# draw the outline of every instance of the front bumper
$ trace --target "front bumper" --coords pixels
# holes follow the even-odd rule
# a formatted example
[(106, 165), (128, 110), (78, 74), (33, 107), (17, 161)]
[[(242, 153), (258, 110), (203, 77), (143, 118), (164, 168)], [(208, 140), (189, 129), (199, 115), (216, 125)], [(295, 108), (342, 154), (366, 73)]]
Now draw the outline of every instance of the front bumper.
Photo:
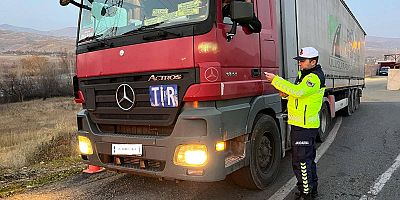
[(379, 75), (382, 76), (388, 76), (388, 72), (379, 72)]
[[(91, 122), (88, 112), (84, 109), (77, 114), (78, 120), (78, 135), (85, 136), (89, 138), (92, 144), (93, 150), (93, 155), (82, 155), (83, 162), (87, 164), (99, 166), (112, 170), (130, 173), (164, 178), (169, 179), (185, 180), (205, 182), (217, 181), (225, 179), (227, 172), (225, 168), (225, 158), (227, 153), (225, 151), (217, 152), (215, 149), (215, 144), (223, 139), (223, 135), (221, 129), (221, 112), (214, 108), (207, 108), (194, 111), (189, 110), (183, 111), (178, 118), (172, 133), (170, 136), (152, 136), (113, 134), (108, 134), (101, 132), (97, 125)], [(208, 152), (208, 163), (203, 167), (185, 167), (175, 165), (173, 161), (175, 149), (182, 144), (203, 144), (207, 146)], [(115, 156), (111, 155), (111, 148), (112, 144), (143, 144), (142, 156), (138, 157), (128, 156)], [(188, 170), (203, 170), (203, 175), (188, 175)]]

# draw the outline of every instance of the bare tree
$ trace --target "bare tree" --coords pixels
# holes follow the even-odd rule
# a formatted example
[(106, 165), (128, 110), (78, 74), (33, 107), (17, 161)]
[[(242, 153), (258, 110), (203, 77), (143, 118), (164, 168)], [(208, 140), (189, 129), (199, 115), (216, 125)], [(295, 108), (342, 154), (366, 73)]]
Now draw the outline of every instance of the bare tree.
[(65, 56), (60, 58), (58, 62), (50, 62), (48, 58), (37, 56), (31, 56), (21, 59), (20, 62), (8, 70), (0, 79), (0, 102), (6, 102), (23, 101), (31, 99), (40, 98), (46, 99), (46, 98), (58, 96), (72, 96), (72, 71), (74, 64), (75, 57), (66, 53)]
[(4, 78), (0, 83), (0, 87), (3, 94), (3, 99), (4, 99), (9, 102), (15, 101), (19, 101), (21, 102), (25, 100), (25, 96), (26, 97), (32, 96), (31, 95), (34, 90), (33, 80), (31, 77), (23, 76), (24, 77), (18, 76), (15, 72), (13, 73), (7, 73), (4, 77)]

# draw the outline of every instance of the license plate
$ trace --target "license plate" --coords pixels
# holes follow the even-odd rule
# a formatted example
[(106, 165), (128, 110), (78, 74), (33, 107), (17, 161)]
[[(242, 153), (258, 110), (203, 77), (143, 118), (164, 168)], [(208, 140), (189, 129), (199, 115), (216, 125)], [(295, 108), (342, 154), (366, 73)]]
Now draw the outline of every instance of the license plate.
[(151, 86), (149, 87), (150, 97), (151, 106), (156, 107), (178, 107), (179, 102), (178, 101), (178, 88), (176, 84), (172, 84), (174, 85), (161, 85)]
[(141, 156), (142, 154), (142, 144), (112, 144), (112, 155), (136, 155)]

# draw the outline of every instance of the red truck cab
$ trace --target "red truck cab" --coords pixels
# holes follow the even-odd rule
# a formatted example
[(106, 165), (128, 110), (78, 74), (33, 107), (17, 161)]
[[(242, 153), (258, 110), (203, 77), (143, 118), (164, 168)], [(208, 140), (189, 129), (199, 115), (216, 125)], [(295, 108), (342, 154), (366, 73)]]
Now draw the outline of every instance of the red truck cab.
[[(199, 0), (155, 1), (133, 0), (126, 1), (84, 0), (75, 4), (81, 7), (77, 48), (77, 63), (74, 84), (76, 101), (82, 103), (82, 110), (77, 114), (79, 142), (83, 161), (89, 164), (104, 167), (108, 169), (171, 179), (199, 181), (219, 181), (231, 174), (238, 183), (246, 187), (262, 189), (275, 178), (286, 140), (286, 130), (280, 132), (278, 126), (285, 124), (278, 115), (282, 110), (281, 100), (275, 89), (264, 80), (263, 71), (279, 73), (276, 22), (275, 1), (255, 1), (251, 3), (239, 2), (237, 9), (249, 7), (262, 23), (261, 33), (250, 33), (245, 26), (238, 26), (234, 38), (226, 38), (234, 23), (229, 17), (223, 17), (222, 12), (223, 1), (217, 0)], [(249, 176), (248, 181), (244, 181), (243, 176)], [(238, 16), (242, 11), (235, 11)]]

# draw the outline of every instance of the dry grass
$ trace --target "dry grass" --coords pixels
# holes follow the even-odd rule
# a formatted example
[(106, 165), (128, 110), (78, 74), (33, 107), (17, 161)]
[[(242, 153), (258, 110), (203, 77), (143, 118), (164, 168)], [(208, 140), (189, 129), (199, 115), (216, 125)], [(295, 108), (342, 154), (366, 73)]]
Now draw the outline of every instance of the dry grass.
[(74, 103), (71, 98), (54, 98), (46, 100), (37, 100), (26, 102), (0, 105), (0, 168), (17, 168), (45, 160), (50, 160), (57, 157), (65, 156), (75, 153), (71, 143), (74, 139), (74, 133), (76, 130), (76, 113), (81, 107)]
[[(21, 66), (21, 61), (22, 59), (26, 59), (32, 57), (29, 55), (4, 55), (0, 53), (0, 79), (10, 71), (17, 70), (15, 69), (19, 66)], [(46, 56), (39, 56), (47, 59), (49, 63), (59, 63), (60, 61), (60, 57)]]
[[(21, 59), (28, 58), (32, 56), (30, 55), (8, 55), (0, 54), (0, 66), (5, 65), (16, 65), (20, 63)], [(48, 59), (50, 63), (51, 62), (57, 62), (61, 59), (59, 57), (47, 56), (41, 56), (39, 57), (44, 57)]]

